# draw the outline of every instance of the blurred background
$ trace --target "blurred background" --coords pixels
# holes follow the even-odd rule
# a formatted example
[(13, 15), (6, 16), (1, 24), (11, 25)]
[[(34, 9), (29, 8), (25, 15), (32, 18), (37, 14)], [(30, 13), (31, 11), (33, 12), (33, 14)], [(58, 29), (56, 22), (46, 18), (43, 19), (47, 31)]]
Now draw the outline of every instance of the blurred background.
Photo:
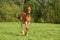
[[(32, 8), (31, 13), (32, 18), (31, 22), (40, 23), (52, 23), (56, 24), (60, 23), (60, 0), (25, 0), (23, 9), (25, 13), (26, 10), (25, 9), (27, 5), (31, 5)], [(22, 0), (0, 0), (0, 22), (20, 22), (20, 20), (18, 18), (20, 14), (22, 11)]]

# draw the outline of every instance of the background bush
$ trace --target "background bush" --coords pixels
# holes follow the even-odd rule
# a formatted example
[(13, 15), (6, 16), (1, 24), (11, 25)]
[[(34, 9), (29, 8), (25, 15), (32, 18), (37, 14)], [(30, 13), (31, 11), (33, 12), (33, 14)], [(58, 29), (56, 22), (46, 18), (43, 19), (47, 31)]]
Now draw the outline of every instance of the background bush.
[[(26, 0), (24, 4), (24, 9), (23, 9), (25, 13), (26, 11), (25, 9), (27, 5), (31, 5), (32, 9), (31, 14), (32, 18), (32, 22), (45, 23), (60, 23), (60, 0)], [(20, 20), (18, 18), (20, 14), (22, 11), (22, 0), (0, 0), (0, 22), (18, 22)]]

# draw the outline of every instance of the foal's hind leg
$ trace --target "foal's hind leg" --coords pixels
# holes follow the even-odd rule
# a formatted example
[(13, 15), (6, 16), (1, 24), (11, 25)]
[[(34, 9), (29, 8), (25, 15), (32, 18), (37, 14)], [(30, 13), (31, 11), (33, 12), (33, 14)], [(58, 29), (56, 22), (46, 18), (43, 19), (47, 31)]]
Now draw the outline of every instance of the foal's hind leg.
[(25, 27), (24, 28), (24, 24), (25, 23), (21, 22), (22, 34), (25, 35), (24, 29)]
[(25, 22), (26, 26), (25, 30), (26, 28), (25, 35), (28, 35), (29, 28), (30, 22)]

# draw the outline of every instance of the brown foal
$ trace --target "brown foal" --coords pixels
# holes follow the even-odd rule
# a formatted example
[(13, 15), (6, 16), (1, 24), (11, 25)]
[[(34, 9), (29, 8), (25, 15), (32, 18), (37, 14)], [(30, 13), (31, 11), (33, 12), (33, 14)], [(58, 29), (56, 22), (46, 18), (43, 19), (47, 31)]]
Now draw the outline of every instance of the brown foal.
[[(22, 33), (23, 33), (23, 35), (28, 35), (29, 25), (30, 25), (30, 21), (31, 21), (31, 16), (30, 17), (31, 7), (30, 6), (27, 6), (27, 13), (22, 13), (20, 14), (21, 26), (22, 27)], [(25, 27), (24, 27), (24, 25), (23, 25), (25, 23)], [(24, 29), (25, 28), (25, 30)], [(26, 30), (26, 31), (25, 31)]]

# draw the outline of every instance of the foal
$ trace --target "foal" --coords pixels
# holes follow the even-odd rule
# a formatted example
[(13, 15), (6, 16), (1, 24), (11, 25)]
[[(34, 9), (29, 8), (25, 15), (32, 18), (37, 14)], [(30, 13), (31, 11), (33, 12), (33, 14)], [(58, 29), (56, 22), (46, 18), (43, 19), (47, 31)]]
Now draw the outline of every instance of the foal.
[[(22, 27), (22, 33), (23, 33), (23, 35), (28, 35), (29, 25), (30, 25), (30, 21), (31, 21), (31, 16), (30, 17), (31, 7), (30, 6), (27, 6), (27, 13), (22, 13), (20, 14), (21, 26)], [(25, 23), (25, 27), (23, 25)], [(25, 28), (25, 30), (24, 29)], [(25, 31), (26, 30), (26, 31)]]

